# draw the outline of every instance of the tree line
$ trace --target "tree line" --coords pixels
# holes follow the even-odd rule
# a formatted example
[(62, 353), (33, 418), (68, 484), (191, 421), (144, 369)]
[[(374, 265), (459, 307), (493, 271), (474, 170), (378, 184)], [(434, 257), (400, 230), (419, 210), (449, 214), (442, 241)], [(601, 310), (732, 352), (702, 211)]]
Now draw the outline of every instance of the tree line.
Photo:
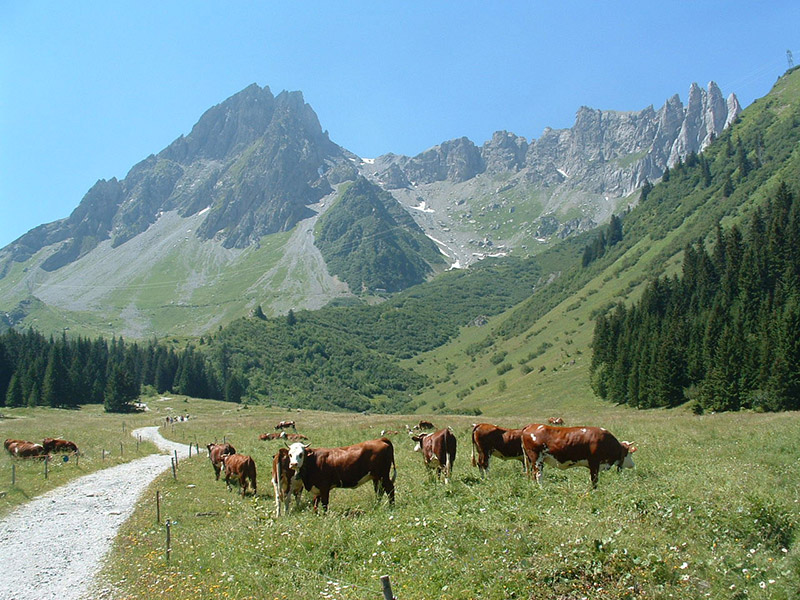
[(240, 401), (242, 385), (236, 374), (218, 370), (205, 356), (191, 345), (178, 352), (154, 340), (146, 344), (128, 343), (121, 338), (106, 339), (70, 338), (65, 334), (57, 338), (48, 338), (30, 328), (24, 332), (9, 330), (0, 336), (0, 398), (8, 407), (27, 406), (45, 406), (57, 408), (72, 408), (84, 404), (103, 404), (108, 412), (124, 412), (132, 410), (143, 386), (149, 386), (159, 393), (172, 393), (234, 401)]
[(593, 390), (603, 398), (641, 408), (674, 406), (693, 399), (696, 412), (749, 408), (772, 411), (800, 409), (800, 219), (800, 200), (782, 182), (763, 206), (755, 209), (745, 227), (734, 225), (725, 230), (717, 225), (715, 238), (710, 245), (700, 240), (685, 246), (682, 274), (653, 279), (635, 305), (626, 308), (622, 303), (597, 319), (594, 333), (591, 372)]

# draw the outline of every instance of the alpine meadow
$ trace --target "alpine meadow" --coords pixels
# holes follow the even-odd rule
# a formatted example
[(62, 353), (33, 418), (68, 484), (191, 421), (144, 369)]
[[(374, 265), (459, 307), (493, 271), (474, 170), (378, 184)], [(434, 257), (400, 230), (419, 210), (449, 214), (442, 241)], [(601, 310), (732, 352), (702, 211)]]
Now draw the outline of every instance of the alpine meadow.
[[(575, 127), (557, 137), (572, 144), (587, 127), (608, 127), (602, 151), (563, 168), (544, 151), (558, 144), (528, 141), (502, 131), (480, 148), (461, 137), (414, 157), (389, 155), (366, 161), (332, 142), (298, 92), (277, 95), (254, 85), (206, 112), (191, 133), (134, 167), (124, 181), (97, 182), (70, 218), (35, 229), (0, 251), (0, 392), (4, 440), (71, 439), (81, 450), (74, 459), (38, 461), (5, 454), (0, 459), (0, 516), (80, 476), (156, 451), (129, 435), (137, 426), (158, 425), (163, 436), (195, 450), (151, 483), (118, 533), (91, 586), (91, 598), (379, 599), (385, 574), (396, 598), (579, 600), (735, 598), (794, 599), (800, 594), (800, 67), (782, 75), (768, 94), (741, 111), (734, 97), (725, 103), (716, 85), (694, 89), (691, 104), (626, 114), (580, 109)], [(328, 511), (312, 506), (320, 485), (302, 465), (290, 472), (306, 488), (285, 514), (277, 515), (272, 463), (289, 441), (301, 441), (312, 455), (380, 438), (389, 439), (396, 471), (394, 503), (368, 483), (350, 490), (353, 464), (336, 465)], [(516, 430), (552, 419), (563, 423), (553, 435), (586, 454), (562, 462), (553, 442), (535, 462), (494, 457), (485, 477), (474, 464), (473, 425), (482, 422)], [(411, 441), (425, 422), (452, 431), (458, 443), (453, 473), (446, 484)], [(589, 427), (601, 428), (630, 453), (636, 468), (603, 470), (594, 488), (587, 467), (598, 459), (596, 445), (579, 446)], [(204, 448), (223, 441), (256, 462), (257, 490), (240, 494), (227, 459), (218, 481)], [(726, 109), (687, 142), (689, 118), (673, 122), (666, 142), (666, 115)], [(134, 261), (162, 237), (170, 240), (148, 271)]]

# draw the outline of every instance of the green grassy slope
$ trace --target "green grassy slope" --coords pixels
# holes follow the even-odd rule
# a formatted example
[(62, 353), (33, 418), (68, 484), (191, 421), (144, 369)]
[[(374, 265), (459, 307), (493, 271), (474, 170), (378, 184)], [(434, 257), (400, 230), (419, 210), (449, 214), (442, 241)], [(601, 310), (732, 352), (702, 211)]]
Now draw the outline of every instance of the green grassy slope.
[[(783, 181), (796, 185), (800, 163), (800, 69), (782, 76), (770, 94), (743, 112), (741, 119), (703, 153), (710, 166), (711, 182), (704, 181), (698, 167), (673, 167), (669, 181), (656, 185), (645, 201), (623, 218), (624, 240), (587, 268), (580, 268), (580, 249), (596, 232), (568, 242), (539, 256), (539, 268), (552, 274), (550, 285), (540, 286), (531, 297), (481, 328), (464, 328), (455, 341), (404, 363), (429, 377), (435, 382), (419, 397), (425, 404), (420, 410), (467, 411), (478, 409), (488, 414), (515, 414), (533, 401), (546, 398), (555, 411), (572, 409), (589, 410), (598, 405), (589, 386), (588, 370), (595, 316), (615, 303), (635, 301), (650, 278), (679, 272), (684, 245), (699, 238), (712, 238), (717, 224), (740, 222)], [(740, 141), (753, 168), (743, 175), (734, 150)], [(728, 179), (733, 182), (733, 192), (724, 190)]]

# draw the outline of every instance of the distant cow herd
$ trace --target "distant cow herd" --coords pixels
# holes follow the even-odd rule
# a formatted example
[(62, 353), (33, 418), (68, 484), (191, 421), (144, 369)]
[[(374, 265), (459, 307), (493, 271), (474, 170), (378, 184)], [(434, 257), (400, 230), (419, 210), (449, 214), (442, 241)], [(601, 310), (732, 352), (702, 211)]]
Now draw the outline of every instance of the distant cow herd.
[[(259, 435), (260, 440), (282, 439), (285, 445), (273, 455), (272, 476), (277, 515), (288, 513), (293, 495), (299, 508), (303, 488), (311, 493), (314, 512), (321, 504), (324, 511), (328, 508), (330, 492), (333, 488), (354, 488), (371, 481), (378, 497), (386, 495), (390, 503), (394, 503), (396, 472), (393, 443), (385, 436), (399, 433), (383, 429), (381, 438), (342, 447), (314, 448), (300, 440), (309, 439), (299, 433), (287, 434), (285, 428), (296, 430), (295, 421), (282, 421), (274, 428), (280, 432)], [(632, 443), (618, 440), (603, 427), (565, 427), (561, 417), (551, 417), (546, 424), (534, 423), (519, 429), (508, 429), (486, 423), (474, 424), (472, 430), (472, 463), (484, 477), (488, 475), (490, 458), (521, 460), (523, 471), (541, 484), (544, 464), (561, 469), (582, 466), (589, 469), (592, 488), (597, 486), (599, 472), (616, 466), (618, 470), (634, 467), (631, 455), (637, 449)], [(454, 431), (449, 427), (438, 429), (428, 421), (420, 421), (416, 426), (406, 428), (411, 441), (415, 442), (414, 450), (421, 453), (425, 464), (437, 478), (449, 483), (455, 461), (457, 443)], [(222, 471), (227, 487), (231, 490), (231, 482), (237, 482), (244, 498), (248, 487), (256, 494), (256, 465), (251, 456), (238, 454), (231, 444), (214, 444), (207, 445), (210, 460), (218, 480)]]
[(53, 453), (64, 452), (76, 454), (79, 452), (76, 444), (70, 441), (57, 438), (53, 438), (47, 437), (40, 443), (23, 440), (6, 439), (4, 443), (5, 448), (14, 458), (38, 458), (43, 459)]

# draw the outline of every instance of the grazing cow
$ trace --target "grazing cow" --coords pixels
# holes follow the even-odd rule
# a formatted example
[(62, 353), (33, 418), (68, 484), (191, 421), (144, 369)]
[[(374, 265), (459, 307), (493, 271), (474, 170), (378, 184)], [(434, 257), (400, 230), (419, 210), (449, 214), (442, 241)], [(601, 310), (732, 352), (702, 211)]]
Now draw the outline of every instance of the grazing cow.
[(10, 445), (9, 450), (14, 457), (21, 458), (44, 458), (48, 455), (41, 444), (23, 441), (16, 441)]
[(283, 432), (279, 433), (275, 432), (276, 433), (264, 433), (259, 435), (259, 439), (263, 441), (266, 441), (278, 439), (283, 435)]
[(295, 495), (296, 505), (299, 510), (300, 498), (303, 488), (303, 481), (296, 476), (296, 471), (290, 467), (289, 448), (279, 448), (278, 453), (273, 456), (272, 473), (272, 483), (275, 491), (276, 511), (276, 516), (281, 516), (281, 506), (284, 505), (284, 514), (288, 514), (291, 496)]
[(381, 431), (381, 436), (397, 435), (400, 433), (396, 430), (387, 430), (385, 429)]
[(296, 430), (295, 422), (293, 421), (280, 421), (275, 427), (276, 430), (285, 429), (291, 428)]
[(425, 464), (430, 469), (434, 469), (438, 479), (443, 473), (445, 484), (448, 484), (455, 459), (457, 442), (455, 436), (450, 428), (444, 428), (432, 434), (424, 433), (410, 437), (416, 444), (414, 451), (422, 453)]
[(548, 423), (552, 425), (564, 425), (564, 421), (563, 418), (559, 417), (551, 417), (548, 419)]
[(418, 424), (414, 427), (421, 430), (430, 430), (435, 429), (435, 427), (431, 422), (423, 420), (420, 420)]
[(488, 474), (490, 458), (493, 456), (504, 460), (515, 459), (522, 461), (524, 466), (524, 459), (522, 445), (522, 429), (508, 429), (485, 423), (473, 424), (472, 439), (472, 465), (478, 467), (482, 476)]
[(54, 438), (45, 438), (42, 443), (43, 446), (46, 453), (57, 452), (67, 452), (78, 453), (78, 447), (74, 442), (66, 440)]
[[(296, 471), (306, 490), (311, 491), (315, 513), (321, 501), (324, 512), (328, 508), (330, 489), (335, 488), (354, 488), (372, 480), (376, 494), (386, 493), (390, 503), (394, 503), (396, 471), (393, 446), (389, 438), (380, 438), (345, 447), (313, 449), (302, 443), (294, 443), (289, 448), (290, 467)], [(390, 478), (390, 465), (394, 470)]]
[(522, 430), (522, 443), (526, 461), (531, 465), (533, 475), (540, 483), (544, 463), (563, 469), (575, 466), (589, 467), (592, 486), (596, 488), (599, 470), (605, 470), (617, 465), (618, 470), (624, 468), (633, 468), (634, 464), (630, 455), (637, 450), (630, 442), (619, 442), (612, 434), (602, 427), (559, 427), (537, 424), (531, 424)]
[(215, 474), (216, 481), (220, 479), (220, 472), (222, 468), (223, 456), (235, 454), (236, 452), (235, 448), (230, 443), (225, 443), (219, 444), (211, 443), (207, 445), (209, 458), (212, 464)]
[(254, 460), (249, 455), (235, 454), (226, 454), (222, 456), (222, 462), (224, 473), (224, 479), (228, 489), (231, 489), (231, 480), (237, 480), (241, 489), (241, 494), (244, 498), (247, 487), (248, 481), (254, 496), (257, 492), (256, 473), (256, 466)]

